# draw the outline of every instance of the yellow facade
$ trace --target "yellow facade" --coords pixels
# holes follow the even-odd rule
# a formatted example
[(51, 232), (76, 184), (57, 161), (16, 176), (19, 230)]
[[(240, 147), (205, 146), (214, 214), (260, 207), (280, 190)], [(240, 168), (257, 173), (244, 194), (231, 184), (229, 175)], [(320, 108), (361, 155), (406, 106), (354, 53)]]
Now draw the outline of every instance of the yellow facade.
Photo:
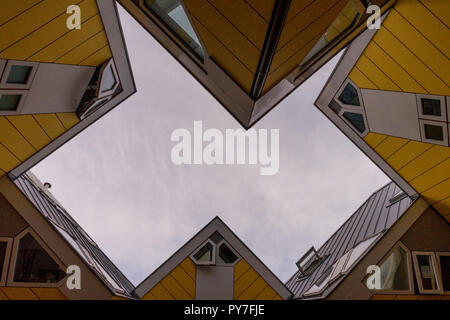
[(15, 287), (0, 287), (0, 300), (64, 300), (68, 299), (64, 295), (59, 288), (37, 288)]
[[(448, 58), (450, 54), (450, 32), (446, 23), (450, 14), (450, 4), (443, 1), (398, 0), (383, 22), (351, 71), (349, 77), (358, 87), (369, 89), (450, 96), (450, 62)], [(380, 133), (369, 132), (364, 138), (365, 142), (381, 156), (390, 166), (450, 222), (450, 148), (448, 147), (390, 136)]]
[[(35, 0), (20, 1), (0, 0), (2, 11), (0, 18), (0, 59), (16, 60), (91, 66), (97, 66), (109, 59), (112, 55), (97, 4), (95, 0), (45, 0), (41, 1)], [(53, 114), (42, 114), (11, 116), (0, 116), (0, 177), (16, 167), (76, 124), (80, 120), (75, 113), (55, 113)], [(81, 29), (69, 30), (66, 25), (66, 21), (69, 16), (66, 11), (69, 5), (79, 5), (81, 12)]]

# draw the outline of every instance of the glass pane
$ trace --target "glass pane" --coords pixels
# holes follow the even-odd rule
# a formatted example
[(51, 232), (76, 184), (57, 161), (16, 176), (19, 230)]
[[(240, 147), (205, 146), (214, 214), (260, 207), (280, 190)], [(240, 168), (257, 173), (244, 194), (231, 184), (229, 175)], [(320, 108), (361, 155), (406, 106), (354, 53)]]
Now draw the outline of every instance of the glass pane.
[(340, 95), (338, 99), (343, 103), (349, 105), (360, 106), (360, 103), (357, 91), (349, 82), (346, 86)]
[(101, 92), (105, 92), (111, 90), (112, 90), (116, 83), (116, 79), (111, 65), (107, 68), (105, 69), (102, 75), (101, 82)]
[(208, 243), (206, 244), (194, 254), (194, 257), (197, 261), (202, 262), (211, 262), (213, 259), (213, 248), (211, 243)]
[(450, 291), (450, 256), (440, 256), (440, 268), (442, 273), (442, 277), (443, 287), (444, 291)]
[(218, 261), (219, 263), (228, 264), (234, 263), (238, 258), (228, 246), (224, 244), (221, 244), (219, 248), (219, 256)]
[(344, 33), (356, 23), (360, 15), (358, 9), (352, 1), (349, 1), (336, 18), (310, 51), (305, 57), (300, 65), (302, 66), (312, 58), (323, 49)]
[(436, 278), (435, 271), (433, 267), (432, 260), (431, 256), (427, 255), (417, 255), (417, 262), (419, 270), (419, 276), (418, 274), (419, 280), (417, 280), (422, 282), (422, 286), (424, 290), (438, 290)]
[(397, 247), (383, 263), (380, 267), (381, 289), (400, 290), (409, 290), (409, 272), (408, 267), (407, 252), (400, 247)]
[(441, 113), (440, 100), (433, 99), (421, 98), (422, 110), (423, 115), (440, 116), (441, 116)]
[(14, 276), (14, 282), (28, 282), (51, 283), (58, 283), (66, 274), (60, 269), (58, 265), (50, 256), (30, 234), (26, 234), (20, 241)]
[(7, 83), (16, 84), (26, 84), (27, 82), (32, 69), (32, 67), (30, 66), (13, 65), (10, 70), (9, 73), (7, 80)]
[(0, 242), (0, 278), (1, 280), (3, 268), (6, 256), (6, 251), (7, 243), (5, 242)]
[(15, 94), (2, 94), (0, 97), (0, 111), (12, 111), (16, 110), (18, 105), (20, 101), (21, 95)]
[(178, 37), (186, 43), (199, 57), (203, 58), (204, 54), (198, 38), (195, 33), (182, 5), (179, 0), (145, 0), (144, 4), (160, 17), (160, 19), (171, 29), (176, 33)]
[(443, 127), (429, 124), (424, 124), (425, 134), (426, 139), (428, 139), (442, 141), (444, 140)]
[(349, 121), (360, 133), (363, 133), (365, 131), (365, 127), (364, 120), (362, 114), (349, 112), (344, 112), (343, 115), (343, 117)]

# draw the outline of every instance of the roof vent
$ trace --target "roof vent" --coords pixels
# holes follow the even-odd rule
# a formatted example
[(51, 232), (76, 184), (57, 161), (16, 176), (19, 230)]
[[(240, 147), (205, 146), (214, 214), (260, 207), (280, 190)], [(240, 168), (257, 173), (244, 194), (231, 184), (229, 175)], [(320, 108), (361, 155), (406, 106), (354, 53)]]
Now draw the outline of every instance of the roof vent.
[(43, 185), (45, 189), (49, 189), (53, 186), (48, 182), (45, 182)]
[(311, 273), (320, 263), (322, 260), (318, 253), (313, 246), (308, 250), (296, 264), (302, 275), (307, 275)]

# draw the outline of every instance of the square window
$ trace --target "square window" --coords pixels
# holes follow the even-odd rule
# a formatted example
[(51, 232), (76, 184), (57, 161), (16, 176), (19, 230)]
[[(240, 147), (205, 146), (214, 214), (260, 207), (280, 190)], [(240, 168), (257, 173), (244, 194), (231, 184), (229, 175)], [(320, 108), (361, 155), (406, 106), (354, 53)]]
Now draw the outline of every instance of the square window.
[(0, 97), (0, 111), (12, 111), (16, 110), (19, 104), (21, 98), (21, 94), (1, 94)]
[(444, 291), (450, 291), (450, 255), (442, 255), (442, 253), (439, 257), (440, 268), (441, 272), (443, 288)]
[(7, 80), (6, 82), (10, 84), (27, 84), (30, 75), (32, 70), (32, 66), (16, 65), (12, 65), (10, 69)]
[(421, 98), (422, 112), (423, 115), (436, 116), (440, 117), (442, 115), (441, 110), (440, 100), (434, 99), (425, 98)]
[(444, 127), (435, 125), (429, 124), (424, 124), (424, 128), (425, 138), (427, 139), (440, 141), (444, 141), (444, 135), (443, 128)]

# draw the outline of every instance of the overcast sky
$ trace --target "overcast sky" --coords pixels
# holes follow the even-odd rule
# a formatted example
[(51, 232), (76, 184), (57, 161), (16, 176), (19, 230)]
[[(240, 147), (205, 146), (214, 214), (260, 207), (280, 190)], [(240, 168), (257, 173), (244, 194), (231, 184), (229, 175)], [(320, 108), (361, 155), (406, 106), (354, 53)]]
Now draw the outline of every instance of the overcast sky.
[(203, 128), (240, 128), (238, 124), (216, 100), (198, 83), (136, 22), (120, 7), (122, 24), (138, 92), (44, 160), (32, 170), (43, 182), (48, 181), (53, 185), (51, 191), (77, 221), (91, 236), (132, 282), (137, 285), (213, 218), (218, 215), (282, 281), (286, 281), (296, 269), (295, 262), (313, 245), (317, 248), (375, 191), (388, 182), (388, 178), (333, 125), (313, 104), (337, 61), (336, 57), (262, 119), (254, 128), (280, 129), (280, 169), (274, 176), (260, 176), (258, 165), (174, 165), (171, 161), (171, 150), (175, 143), (170, 140), (171, 132), (179, 127), (192, 131), (194, 120), (203, 120)]

